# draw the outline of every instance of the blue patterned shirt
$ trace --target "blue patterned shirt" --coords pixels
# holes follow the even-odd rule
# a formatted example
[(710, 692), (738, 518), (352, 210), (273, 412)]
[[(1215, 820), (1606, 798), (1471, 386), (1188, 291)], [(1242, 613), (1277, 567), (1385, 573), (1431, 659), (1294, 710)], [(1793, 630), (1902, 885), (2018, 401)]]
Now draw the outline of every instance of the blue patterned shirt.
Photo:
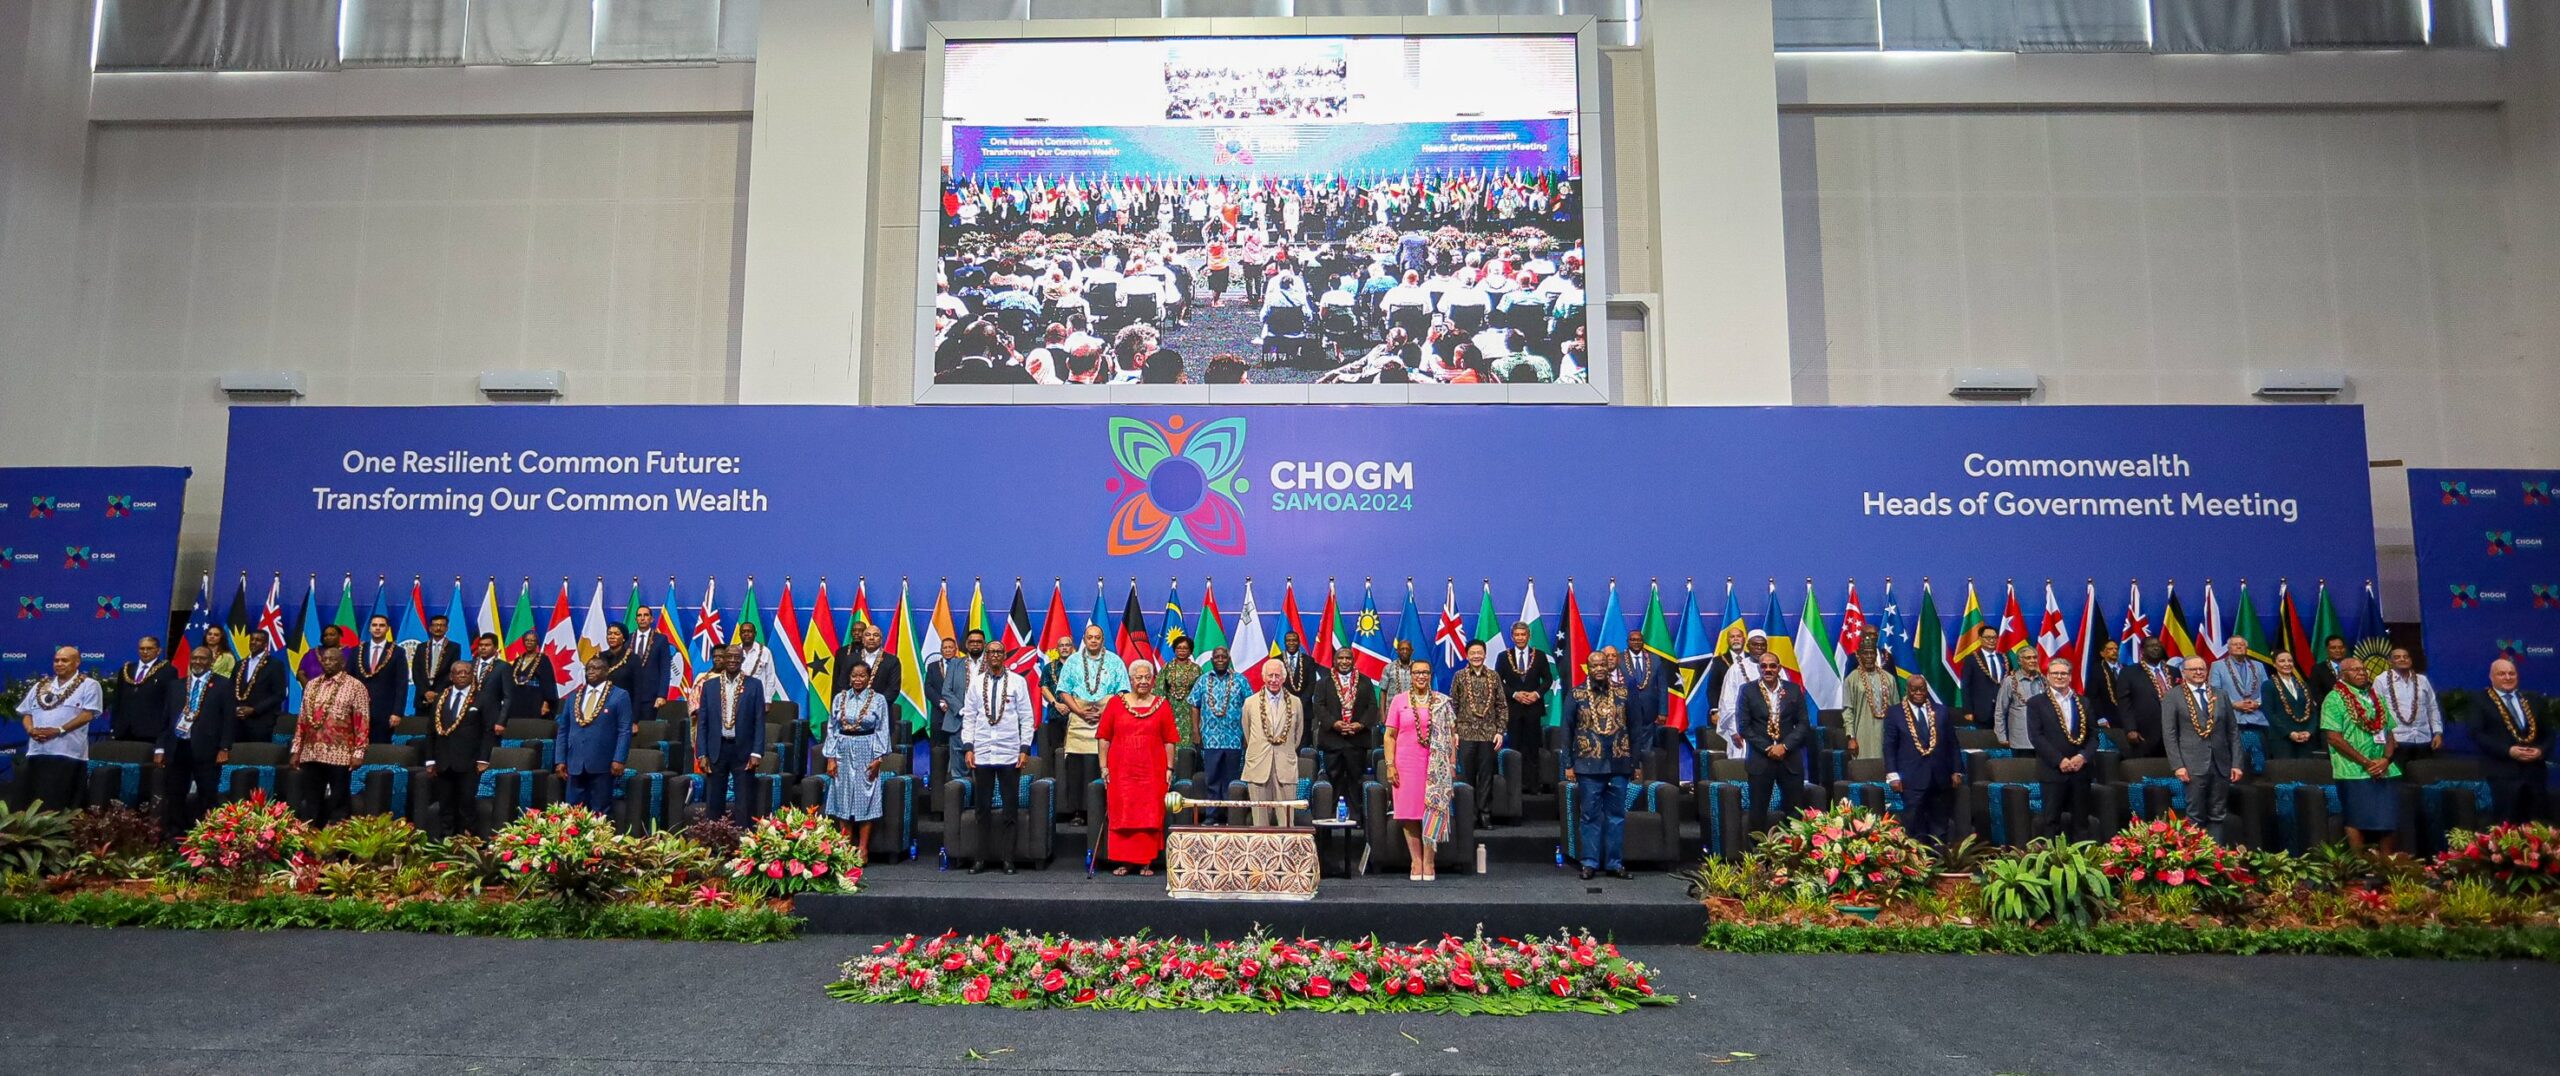
[(1203, 750), (1241, 750), (1243, 735), (1242, 709), (1244, 700), (1251, 694), (1241, 674), (1233, 671), (1222, 674), (1213, 670), (1202, 673), (1192, 689), (1189, 700), (1198, 709), (1200, 742)]

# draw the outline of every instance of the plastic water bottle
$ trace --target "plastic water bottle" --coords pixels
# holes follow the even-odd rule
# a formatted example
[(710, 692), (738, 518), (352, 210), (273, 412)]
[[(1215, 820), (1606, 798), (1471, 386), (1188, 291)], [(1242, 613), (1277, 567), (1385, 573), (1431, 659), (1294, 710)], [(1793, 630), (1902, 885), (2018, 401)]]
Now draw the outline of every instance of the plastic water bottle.
[(1347, 804), (1347, 799), (1337, 797), (1336, 822), (1347, 822), (1349, 818)]

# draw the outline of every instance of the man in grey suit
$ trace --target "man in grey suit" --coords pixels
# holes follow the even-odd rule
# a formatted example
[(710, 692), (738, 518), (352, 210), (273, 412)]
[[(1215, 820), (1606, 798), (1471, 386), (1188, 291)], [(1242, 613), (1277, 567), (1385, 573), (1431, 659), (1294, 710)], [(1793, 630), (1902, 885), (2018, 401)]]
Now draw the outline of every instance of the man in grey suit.
[(2183, 682), (2162, 700), (2161, 719), (2166, 756), (2175, 768), (2175, 776), (2187, 784), (2187, 817), (2202, 825), (2217, 843), (2226, 839), (2227, 801), (2232, 784), (2242, 778), (2231, 702), (2208, 683), (2208, 663), (2198, 658), (2188, 658), (2181, 668)]
[(954, 741), (961, 728), (971, 668), (985, 649), (984, 633), (972, 628), (960, 639), (942, 639), (939, 655), (925, 660), (925, 683), (927, 703), (933, 711), (929, 731), (930, 741), (928, 787), (935, 787), (955, 776), (965, 776), (965, 770), (958, 765)]

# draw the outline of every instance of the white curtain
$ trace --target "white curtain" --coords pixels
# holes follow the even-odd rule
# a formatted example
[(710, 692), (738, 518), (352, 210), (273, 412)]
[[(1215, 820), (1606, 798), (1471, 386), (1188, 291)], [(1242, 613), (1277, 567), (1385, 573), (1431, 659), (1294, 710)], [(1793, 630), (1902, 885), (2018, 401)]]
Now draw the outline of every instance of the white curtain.
[(2291, 43), (2297, 49), (2382, 48), (2420, 47), (2426, 40), (2424, 0), (2292, 0)]
[(2431, 44), (2438, 47), (2469, 48), (2488, 48), (2502, 45), (2497, 36), (2498, 7), (2503, 0), (2432, 0), (2433, 6)]
[(724, 62), (752, 62), (756, 57), (757, 38), (760, 21), (760, 0), (720, 0), (717, 59)]
[(2148, 0), (2015, 0), (2017, 48), (2021, 51), (2104, 52), (2109, 51), (2147, 51), (2151, 47), (2146, 32)]
[(2286, 0), (2152, 0), (2154, 51), (2166, 53), (2280, 53), (2290, 49)]
[(1882, 19), (1884, 47), (1889, 50), (1952, 50), (2013, 51), (2018, 41), (2013, 0), (1881, 0), (1879, 6)]
[(218, 66), (229, 71), (285, 71), (337, 69), (341, 0), (235, 0), (227, 5), (223, 25), (223, 46)]
[(464, 50), (465, 0), (347, 0), (342, 33), (342, 63), (347, 66), (448, 66), (461, 64)]
[(1880, 29), (1874, 0), (1776, 0), (1773, 10), (1775, 42), (1780, 50), (1871, 50), (1880, 47)]
[[(210, 69), (217, 66), (222, 42), (223, 0), (101, 0), (94, 66), (99, 70), (170, 69)], [(27, 0), (0, 0), (20, 4)]]
[(464, 63), (474, 65), (532, 64), (583, 64), (593, 60), (593, 0), (469, 0)]
[(595, 0), (595, 59), (602, 63), (657, 63), (710, 62), (718, 57), (720, 17), (718, 0)]

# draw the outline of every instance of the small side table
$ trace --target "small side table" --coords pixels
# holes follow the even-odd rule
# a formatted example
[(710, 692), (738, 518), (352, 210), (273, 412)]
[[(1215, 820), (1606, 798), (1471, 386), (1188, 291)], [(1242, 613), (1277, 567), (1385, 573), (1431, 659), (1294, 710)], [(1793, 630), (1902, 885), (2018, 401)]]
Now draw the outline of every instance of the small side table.
[(1312, 825), (1320, 837), (1320, 846), (1336, 850), (1340, 865), (1339, 869), (1333, 872), (1336, 877), (1350, 877), (1355, 874), (1354, 843), (1350, 837), (1361, 828), (1356, 820), (1327, 818), (1314, 821)]

